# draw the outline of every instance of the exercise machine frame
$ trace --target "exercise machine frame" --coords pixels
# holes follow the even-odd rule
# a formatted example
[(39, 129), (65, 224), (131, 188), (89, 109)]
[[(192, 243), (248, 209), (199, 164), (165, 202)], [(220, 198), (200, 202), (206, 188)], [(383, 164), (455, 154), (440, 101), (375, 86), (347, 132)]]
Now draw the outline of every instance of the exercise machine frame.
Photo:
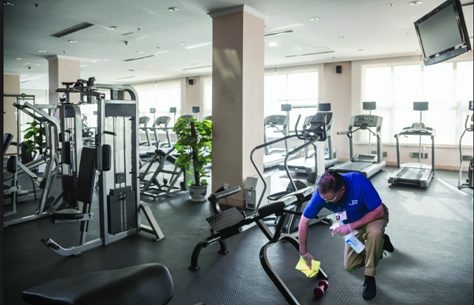
[[(88, 95), (88, 101), (95, 99), (98, 105), (96, 144), (95, 152), (96, 156), (96, 169), (99, 175), (99, 189), (98, 193), (99, 215), (99, 237), (90, 241), (86, 241), (85, 235), (87, 231), (89, 219), (88, 215), (78, 219), (76, 214), (73, 220), (82, 222), (80, 244), (67, 248), (61, 246), (51, 238), (41, 240), (45, 245), (57, 254), (64, 256), (77, 255), (85, 251), (117, 241), (140, 232), (149, 233), (157, 241), (165, 237), (147, 204), (140, 201), (140, 187), (138, 173), (138, 105), (137, 94), (130, 86), (98, 85), (94, 89), (109, 89), (112, 100), (105, 100), (104, 94), (89, 87), (86, 91), (81, 88), (79, 93)], [(149, 225), (140, 223), (140, 211), (146, 219)], [(78, 89), (71, 88), (68, 92), (77, 92)], [(125, 95), (129, 95), (130, 100), (125, 100)], [(126, 161), (130, 159), (130, 165)]]

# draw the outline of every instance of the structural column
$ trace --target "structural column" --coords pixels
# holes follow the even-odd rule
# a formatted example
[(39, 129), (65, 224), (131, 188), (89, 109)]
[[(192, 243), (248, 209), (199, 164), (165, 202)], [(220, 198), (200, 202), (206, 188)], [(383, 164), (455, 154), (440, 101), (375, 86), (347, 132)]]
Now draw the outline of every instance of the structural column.
[[(212, 187), (215, 190), (226, 183), (231, 186), (240, 185), (243, 190), (246, 177), (257, 175), (250, 161), (250, 154), (252, 149), (263, 142), (263, 130), (264, 50), (264, 21), (262, 15), (257, 11), (245, 5), (233, 7), (208, 13), (213, 19), (213, 62), (212, 75), (213, 87), (212, 96), (213, 118), (213, 142)], [(231, 205), (243, 206), (245, 197), (243, 191), (226, 202)], [(263, 152), (259, 151), (255, 156), (256, 165), (263, 171)]]
[[(60, 94), (56, 93), (56, 89), (64, 87), (61, 82), (74, 82), (80, 79), (80, 60), (63, 56), (55, 55), (47, 57), (48, 61), (49, 71), (49, 104), (56, 104), (58, 101), (58, 97), (63, 95), (62, 93)], [(71, 102), (78, 102), (80, 98), (78, 94), (71, 94)]]

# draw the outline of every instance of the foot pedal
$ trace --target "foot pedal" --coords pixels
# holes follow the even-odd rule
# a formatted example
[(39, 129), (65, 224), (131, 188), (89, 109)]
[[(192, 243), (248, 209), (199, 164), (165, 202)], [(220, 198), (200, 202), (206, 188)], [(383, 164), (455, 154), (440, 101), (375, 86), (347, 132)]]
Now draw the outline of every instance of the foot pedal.
[(53, 213), (51, 219), (53, 223), (66, 222), (83, 221), (90, 220), (92, 215), (91, 213), (84, 213), (79, 210), (70, 208), (66, 208), (66, 209), (59, 210)]

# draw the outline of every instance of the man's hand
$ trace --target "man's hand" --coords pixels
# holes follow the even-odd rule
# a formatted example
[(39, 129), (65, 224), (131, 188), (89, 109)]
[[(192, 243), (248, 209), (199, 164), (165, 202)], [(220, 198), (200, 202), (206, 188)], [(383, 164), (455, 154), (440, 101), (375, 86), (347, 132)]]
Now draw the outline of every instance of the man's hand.
[(309, 268), (312, 268), (312, 260), (314, 260), (314, 258), (311, 254), (307, 253), (305, 255), (301, 255), (301, 258), (302, 256), (306, 264)]
[(339, 226), (333, 229), (332, 233), (333, 237), (335, 234), (343, 235), (342, 236), (346, 235), (352, 231), (350, 224), (345, 224), (340, 226)]

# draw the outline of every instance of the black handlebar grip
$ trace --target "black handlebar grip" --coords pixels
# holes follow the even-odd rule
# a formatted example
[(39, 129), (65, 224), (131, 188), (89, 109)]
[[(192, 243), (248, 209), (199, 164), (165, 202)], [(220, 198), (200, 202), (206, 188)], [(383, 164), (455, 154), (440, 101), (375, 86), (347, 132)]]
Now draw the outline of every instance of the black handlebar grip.
[(272, 203), (262, 207), (258, 211), (259, 218), (264, 218), (266, 217), (274, 214), (278, 216), (282, 215), (283, 211), (285, 210), (285, 206), (284, 202), (278, 201), (279, 202)]
[(66, 164), (71, 164), (71, 142), (69, 141), (67, 141), (63, 143), (64, 154), (64, 158), (63, 163)]
[(103, 145), (102, 146), (102, 171), (109, 171), (111, 168), (111, 146), (107, 144)]
[(16, 172), (17, 160), (17, 156), (10, 156), (7, 161), (7, 171), (11, 173), (15, 173)]

